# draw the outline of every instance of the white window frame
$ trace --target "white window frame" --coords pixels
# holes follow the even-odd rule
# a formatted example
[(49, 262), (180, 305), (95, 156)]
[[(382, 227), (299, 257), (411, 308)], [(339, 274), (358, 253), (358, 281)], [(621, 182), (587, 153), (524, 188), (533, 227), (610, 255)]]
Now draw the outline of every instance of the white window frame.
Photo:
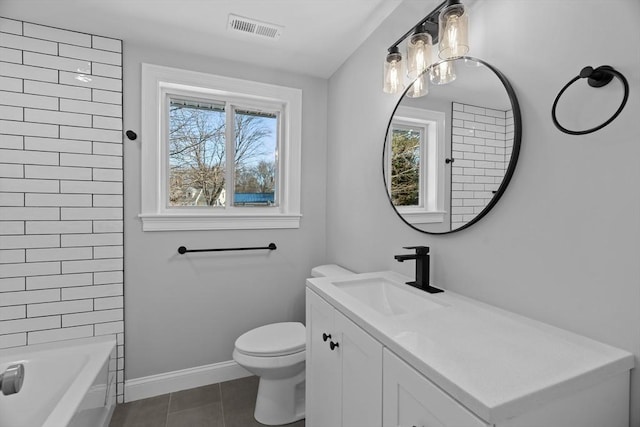
[[(420, 182), (419, 187), (420, 191), (419, 198), (420, 202), (418, 206), (396, 206), (396, 209), (409, 224), (444, 223), (446, 212), (444, 205), (445, 201), (445, 113), (441, 112), (410, 107), (400, 106), (396, 111), (389, 130), (386, 158), (387, 164), (386, 169), (390, 175), (391, 169), (392, 132), (395, 127), (407, 126), (420, 128), (422, 134), (420, 152)], [(388, 190), (390, 195), (391, 179), (387, 177)], [(425, 176), (427, 185), (423, 185)]]
[[(302, 91), (298, 89), (149, 64), (142, 64), (142, 79), (141, 198), (141, 218), (143, 231), (252, 229), (299, 228), (301, 215), (300, 209), (301, 155), (301, 117)], [(168, 103), (170, 97), (181, 97), (207, 99), (218, 101), (222, 100), (237, 106), (274, 109), (277, 105), (280, 121), (279, 126), (277, 207), (168, 207), (167, 199), (168, 165), (168, 144), (166, 140), (168, 129)]]

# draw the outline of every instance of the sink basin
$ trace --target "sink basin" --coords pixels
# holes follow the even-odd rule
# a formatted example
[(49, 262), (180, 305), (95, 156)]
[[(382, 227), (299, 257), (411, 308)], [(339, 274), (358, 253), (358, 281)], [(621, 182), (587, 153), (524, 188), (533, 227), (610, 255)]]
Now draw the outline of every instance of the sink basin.
[(371, 278), (369, 279), (341, 280), (332, 282), (332, 284), (343, 291), (379, 313), (389, 316), (395, 316), (404, 314), (422, 312), (442, 307), (444, 306), (424, 296), (419, 294), (420, 290), (414, 290), (395, 283), (384, 278)]

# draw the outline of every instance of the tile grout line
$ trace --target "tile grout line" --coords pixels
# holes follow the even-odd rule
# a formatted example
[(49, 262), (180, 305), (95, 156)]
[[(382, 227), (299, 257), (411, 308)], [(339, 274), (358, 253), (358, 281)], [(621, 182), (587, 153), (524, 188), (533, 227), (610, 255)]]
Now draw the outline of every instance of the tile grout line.
[(165, 421), (164, 426), (165, 427), (168, 425), (168, 420), (170, 408), (172, 397), (173, 393), (169, 393), (169, 397), (167, 406), (166, 411)]
[(223, 399), (222, 393), (221, 382), (219, 382), (218, 385), (220, 397), (221, 412), (222, 422), (222, 427), (226, 427), (226, 423), (224, 410)]

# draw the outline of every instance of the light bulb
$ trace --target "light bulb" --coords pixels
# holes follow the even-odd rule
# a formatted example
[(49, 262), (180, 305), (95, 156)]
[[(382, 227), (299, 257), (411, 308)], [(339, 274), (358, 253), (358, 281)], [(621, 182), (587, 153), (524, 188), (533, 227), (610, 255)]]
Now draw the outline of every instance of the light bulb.
[(428, 80), (426, 77), (426, 72), (417, 77), (414, 81), (410, 87), (406, 94), (408, 97), (415, 98), (424, 96), (428, 94)]
[(458, 15), (451, 15), (447, 18), (447, 22), (445, 26), (446, 30), (446, 37), (452, 45), (452, 50), (457, 49), (458, 19)]
[(424, 42), (420, 41), (419, 41), (417, 45), (415, 63), (417, 69), (422, 68), (422, 67), (424, 63)]
[(389, 80), (392, 90), (394, 93), (398, 91), (400, 83), (399, 82), (399, 76), (398, 65), (397, 61), (392, 61), (390, 64), (390, 70), (389, 74), (390, 76)]
[(417, 32), (410, 37), (407, 44), (407, 58), (408, 66), (407, 74), (410, 79), (415, 79), (429, 67), (431, 63), (431, 35), (425, 32)]

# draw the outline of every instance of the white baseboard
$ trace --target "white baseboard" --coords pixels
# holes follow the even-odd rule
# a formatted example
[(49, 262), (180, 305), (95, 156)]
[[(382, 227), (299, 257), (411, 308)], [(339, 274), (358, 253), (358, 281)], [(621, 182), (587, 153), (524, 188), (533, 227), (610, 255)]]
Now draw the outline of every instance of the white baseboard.
[(125, 380), (124, 389), (125, 402), (129, 402), (173, 392), (241, 378), (252, 375), (252, 374), (232, 360), (228, 361), (170, 372), (129, 380)]

